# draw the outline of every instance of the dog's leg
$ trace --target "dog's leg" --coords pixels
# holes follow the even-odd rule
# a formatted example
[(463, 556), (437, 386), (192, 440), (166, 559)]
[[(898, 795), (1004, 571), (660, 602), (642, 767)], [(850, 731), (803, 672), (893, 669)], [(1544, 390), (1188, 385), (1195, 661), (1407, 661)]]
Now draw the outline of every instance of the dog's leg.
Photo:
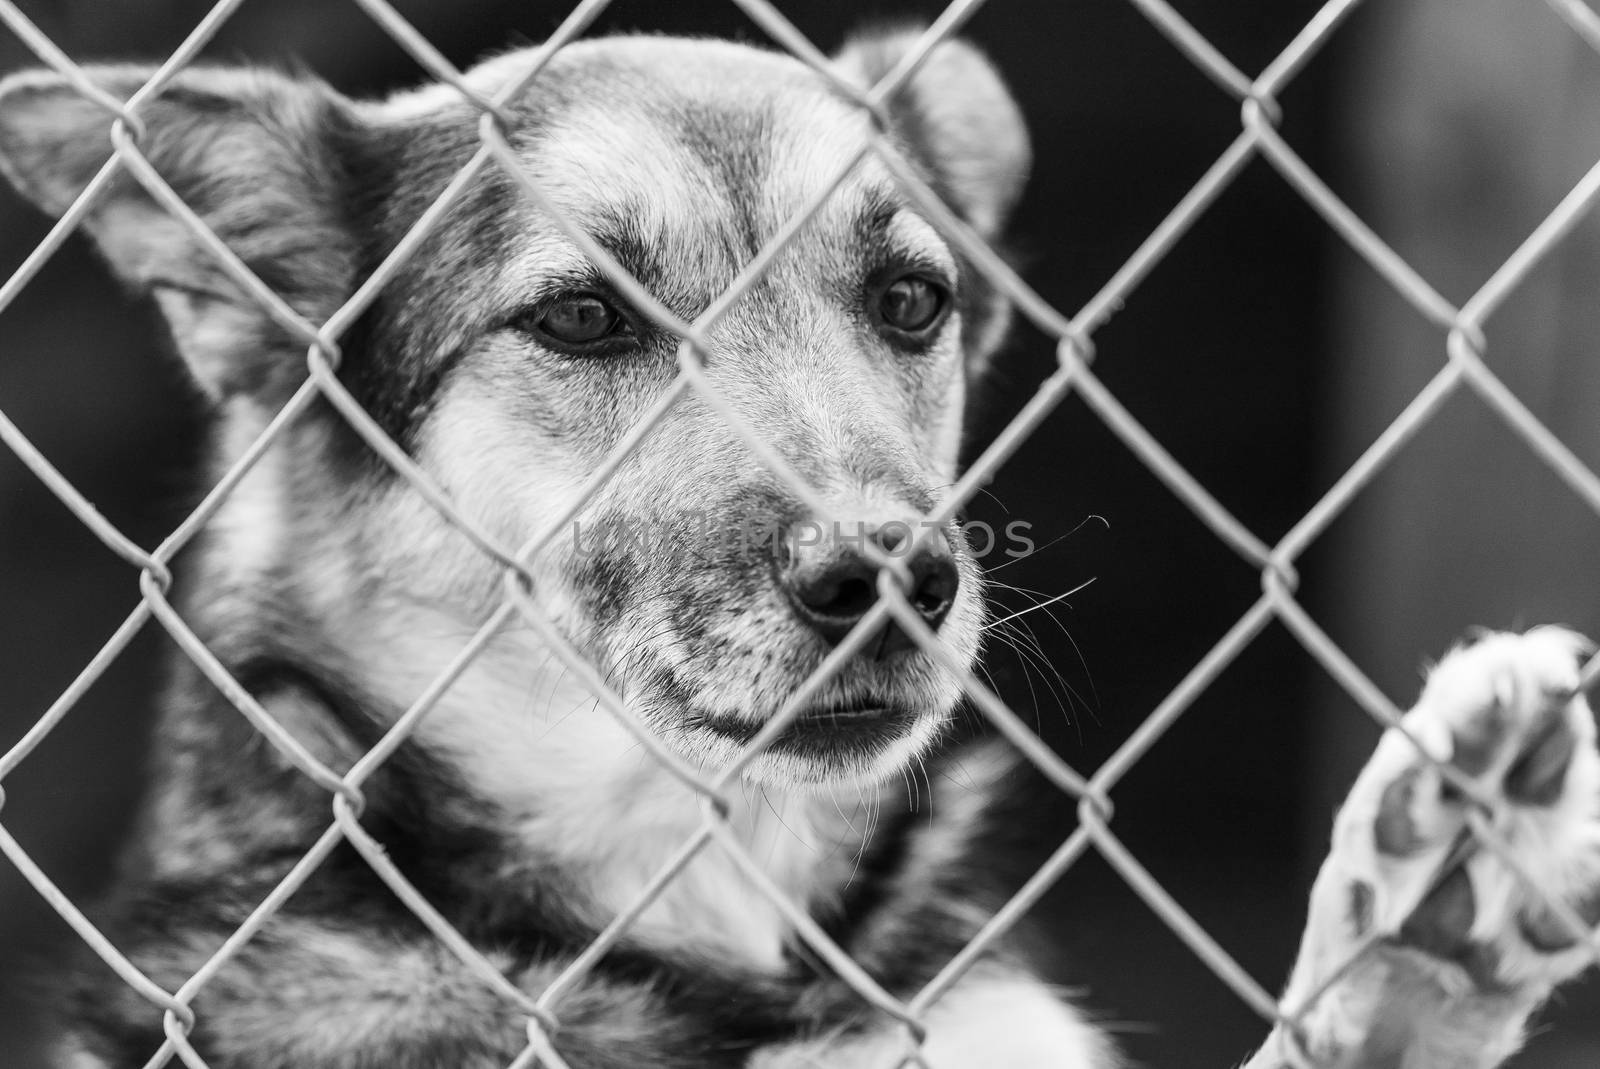
[[(1416, 707), (1403, 718), (1407, 733), (1387, 731), (1337, 817), (1332, 848), (1314, 887), (1305, 937), (1283, 1006), (1298, 1024), (1281, 1024), (1246, 1069), (1276, 1069), (1304, 1065), (1327, 1069), (1484, 1069), (1499, 1065), (1521, 1045), (1526, 1021), (1556, 987), (1591, 965), (1593, 951), (1546, 907), (1544, 894), (1567, 905), (1590, 927), (1600, 918), (1600, 765), (1593, 714), (1577, 688), (1581, 640), (1568, 632), (1546, 627), (1524, 635), (1494, 634), (1448, 655), (1432, 673)], [(1489, 807), (1483, 819), (1506, 848), (1514, 867), (1475, 840), (1469, 826), (1479, 808), (1419, 754), (1416, 743), (1462, 772)]]

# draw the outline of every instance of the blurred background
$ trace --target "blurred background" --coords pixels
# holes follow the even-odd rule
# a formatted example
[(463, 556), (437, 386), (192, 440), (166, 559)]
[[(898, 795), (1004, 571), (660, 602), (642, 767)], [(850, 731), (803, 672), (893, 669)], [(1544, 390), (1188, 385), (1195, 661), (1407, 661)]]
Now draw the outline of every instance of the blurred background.
[[(1098, 373), (1140, 421), (1256, 534), (1274, 542), (1314, 503), (1441, 365), (1445, 339), (1347, 248), (1268, 165), (1255, 160), (1096, 336)], [(1600, 155), (1600, 56), (1547, 7), (1504, 0), (1400, 0), (1361, 8), (1281, 96), (1284, 137), (1358, 212), (1452, 302), (1467, 299)], [(1083, 592), (1015, 621), (1031, 638), (991, 649), (988, 667), (1004, 693), (1075, 767), (1091, 771), (1112, 752), (1259, 596), (1259, 576), (1205, 530), (1075, 398), (1066, 401), (973, 507), (976, 519), (1030, 521), (1039, 552), (994, 575), (1001, 615), (1094, 580)], [(1423, 665), (1470, 627), (1557, 621), (1600, 634), (1600, 523), (1479, 401), (1458, 396), (1302, 558), (1303, 603), (1396, 703), (1414, 698)], [(1193, 916), (1268, 989), (1282, 985), (1333, 809), (1379, 731), (1278, 625), (1270, 626), (1117, 788), (1115, 832)], [(1239, 107), (1122, 0), (991, 0), (967, 29), (1004, 71), (1033, 128), (1038, 165), (1015, 226), (1015, 262), (1046, 298), (1070, 314), (1095, 293), (1239, 133)], [(199, 411), (149, 312), (123, 297), (76, 239), (0, 315), (0, 406), (111, 520), (147, 547), (171, 530), (194, 499)], [(1092, 852), (1064, 876), (1040, 908), (1054, 978), (1077, 987), (1138, 1063), (1161, 1069), (1233, 1066), (1265, 1033), (1260, 1023)], [(137, 601), (136, 575), (97, 542), (9, 453), (0, 450), (0, 751), (14, 743), (66, 687)], [(5, 784), (4, 825), (74, 901), (94, 899), (134, 811), (165, 643), (151, 627)], [(1586, 220), (1489, 322), (1489, 364), (1588, 465), (1600, 467), (1600, 220)], [(419, 81), (417, 66), (351, 2), (247, 0), (208, 49), (210, 59), (301, 65), (351, 93), (383, 92)], [(164, 59), (210, 5), (192, 0), (33, 0), (17, 5), (75, 59)], [(0, 862), (0, 1066), (33, 1069), (40, 1035), (23, 1006), (25, 967), (71, 934), (10, 866)], [(557, 0), (407, 0), (394, 5), (458, 65), (507, 44), (542, 40), (571, 5)], [(1259, 72), (1319, 9), (1313, 0), (1178, 0), (1176, 7), (1244, 72)], [(1600, 1059), (1600, 993), (1592, 983), (1558, 1006), (1517, 1067), (1575, 1069)], [(598, 28), (763, 37), (725, 0), (617, 1)], [(1001, 363), (986, 410), (974, 416), (976, 451), (1053, 367), (1051, 342), (1023, 325)], [(828, 50), (864, 19), (935, 16), (938, 3), (805, 3), (787, 14)], [(46, 221), (0, 190), (0, 276), (8, 276), (46, 232)], [(1039, 790), (1025, 828), (1036, 861), (1075, 826), (1071, 804)], [(0, 30), (0, 71), (33, 63), (19, 42)]]

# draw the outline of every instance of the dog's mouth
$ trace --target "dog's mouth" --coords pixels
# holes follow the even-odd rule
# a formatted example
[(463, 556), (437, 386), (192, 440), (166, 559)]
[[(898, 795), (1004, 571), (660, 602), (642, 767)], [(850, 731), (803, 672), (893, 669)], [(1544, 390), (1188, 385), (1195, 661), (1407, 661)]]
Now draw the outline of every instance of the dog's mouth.
[[(822, 705), (802, 711), (765, 749), (765, 753), (786, 755), (824, 763), (853, 763), (865, 755), (879, 752), (912, 734), (921, 718), (918, 713), (904, 706), (885, 703), (864, 702)], [(717, 735), (743, 748), (760, 733), (766, 724), (718, 714), (700, 713), (693, 718), (693, 726)]]

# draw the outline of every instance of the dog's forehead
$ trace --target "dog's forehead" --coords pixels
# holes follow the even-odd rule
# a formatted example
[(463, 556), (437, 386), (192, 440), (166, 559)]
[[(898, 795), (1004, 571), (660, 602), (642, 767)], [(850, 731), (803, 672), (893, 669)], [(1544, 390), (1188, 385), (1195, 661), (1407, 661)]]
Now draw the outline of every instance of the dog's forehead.
[[(689, 115), (706, 108), (734, 112), (784, 99), (801, 109), (828, 107), (829, 112), (859, 111), (823, 76), (793, 57), (727, 41), (643, 36), (621, 36), (576, 43), (561, 50), (534, 76), (514, 107), (535, 117), (589, 105), (613, 112), (643, 111), (665, 119), (674, 114)], [(470, 85), (490, 93), (522, 78), (539, 55), (533, 49), (504, 54), (473, 68), (466, 77)]]
[[(516, 141), (525, 168), (540, 181), (542, 192), (560, 209), (580, 215), (591, 206), (633, 212), (643, 230), (661, 232), (681, 223), (738, 225), (756, 231), (775, 226), (828, 184), (857, 156), (872, 134), (871, 119), (817, 74), (794, 59), (721, 42), (636, 38), (596, 42), (540, 75), (551, 79), (550, 92), (530, 103), (527, 130)], [(850, 191), (893, 189), (874, 159), (851, 174)]]
[[(771, 230), (826, 186), (859, 155), (874, 131), (870, 116), (815, 71), (790, 56), (723, 41), (654, 37), (619, 37), (580, 42), (557, 52), (509, 107), (514, 126), (507, 133), (523, 170), (537, 182), (542, 197), (577, 222), (592, 222), (594, 214), (628, 215), (639, 232), (662, 234), (675, 225), (740, 224), (746, 230)], [(453, 86), (438, 85), (389, 99), (382, 114), (389, 124), (416, 121), (453, 142), (476, 117)], [(525, 76), (538, 53), (530, 49), (501, 55), (469, 71), (465, 79), (477, 92), (490, 97)], [(868, 154), (844, 182), (845, 197), (899, 200), (895, 185), (879, 162)]]

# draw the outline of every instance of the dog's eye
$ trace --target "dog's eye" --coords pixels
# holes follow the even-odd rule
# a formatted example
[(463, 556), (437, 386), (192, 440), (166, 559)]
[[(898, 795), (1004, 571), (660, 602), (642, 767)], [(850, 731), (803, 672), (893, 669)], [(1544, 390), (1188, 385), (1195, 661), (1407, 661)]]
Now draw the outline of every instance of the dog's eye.
[(920, 275), (906, 275), (896, 279), (883, 289), (878, 300), (878, 313), (883, 323), (894, 330), (908, 334), (922, 334), (937, 324), (942, 318), (948, 303), (948, 292), (936, 283)]
[(558, 346), (587, 347), (614, 337), (632, 333), (628, 322), (616, 308), (602, 298), (591, 293), (572, 293), (544, 306), (522, 320), (519, 325), (541, 339), (555, 342)]

